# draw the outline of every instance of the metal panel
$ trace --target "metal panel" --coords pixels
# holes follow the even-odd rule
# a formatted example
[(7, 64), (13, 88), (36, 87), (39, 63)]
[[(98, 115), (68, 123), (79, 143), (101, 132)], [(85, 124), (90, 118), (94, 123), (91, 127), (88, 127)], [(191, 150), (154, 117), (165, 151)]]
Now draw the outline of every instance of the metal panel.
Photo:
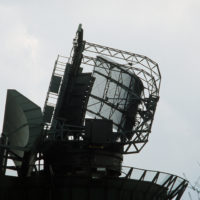
[(69, 82), (67, 85), (63, 82), (61, 87), (61, 91), (59, 95), (59, 99), (57, 104), (56, 106), (55, 119), (64, 119), (66, 123), (68, 123), (72, 125), (82, 125), (85, 116), (86, 108), (91, 88), (92, 87), (94, 78), (93, 78), (91, 73), (81, 73), (74, 77), (73, 76), (69, 77), (71, 78)]
[(44, 121), (48, 123), (50, 123), (53, 115), (54, 109), (54, 107), (47, 105), (45, 106), (44, 115)]
[[(113, 121), (114, 129), (121, 131), (131, 131), (134, 124), (134, 117), (135, 117), (139, 101), (134, 101), (135, 98), (139, 100), (142, 87), (137, 92), (135, 88), (137, 85), (137, 81), (141, 82), (136, 75), (128, 72), (126, 68), (122, 65), (116, 63), (111, 60), (104, 57), (97, 57), (93, 75), (95, 77), (95, 81), (92, 90), (88, 105), (88, 112), (87, 114), (91, 117), (95, 118), (97, 116), (104, 119), (108, 119)], [(133, 112), (132, 116), (129, 112)], [(128, 117), (125, 115), (131, 115)], [(128, 127), (127, 122), (129, 125)]]
[(53, 75), (51, 81), (50, 88), (50, 92), (57, 93), (58, 93), (61, 81), (61, 77), (59, 76), (57, 76)]
[(112, 121), (110, 120), (90, 119), (86, 119), (85, 125), (86, 129), (86, 135), (89, 135), (90, 138), (92, 143), (107, 143), (112, 142)]

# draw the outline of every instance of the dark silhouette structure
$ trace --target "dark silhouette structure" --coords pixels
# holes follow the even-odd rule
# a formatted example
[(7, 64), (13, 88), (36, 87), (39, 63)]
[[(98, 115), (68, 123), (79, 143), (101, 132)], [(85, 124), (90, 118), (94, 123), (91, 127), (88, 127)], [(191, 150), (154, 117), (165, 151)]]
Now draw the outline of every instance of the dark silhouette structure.
[[(138, 153), (148, 141), (158, 100), (161, 76), (157, 63), (144, 56), (91, 43), (83, 41), (83, 30), (80, 24), (73, 43), (72, 51), (69, 58), (59, 55), (55, 64), (43, 111), (34, 103), (15, 90), (8, 90), (3, 129), (0, 142), (0, 199), (7, 200), (13, 199), (28, 200), (36, 199), (77, 200), (107, 200), (122, 200), (157, 199), (164, 200), (176, 198), (180, 199), (188, 183), (184, 179), (170, 174), (122, 166), (123, 154)], [(7, 174), (9, 170), (15, 171), (17, 175), (12, 177)], [(10, 160), (14, 161), (14, 165), (10, 165)]]

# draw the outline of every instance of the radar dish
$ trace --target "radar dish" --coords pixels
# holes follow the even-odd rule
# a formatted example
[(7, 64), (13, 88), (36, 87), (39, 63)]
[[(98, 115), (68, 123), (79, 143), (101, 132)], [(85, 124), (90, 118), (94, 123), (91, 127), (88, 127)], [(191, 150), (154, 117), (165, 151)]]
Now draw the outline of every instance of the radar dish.
[[(112, 141), (122, 145), (124, 147), (123, 153), (134, 153), (139, 152), (148, 141), (149, 134), (150, 134), (156, 108), (159, 97), (159, 93), (161, 77), (158, 64), (147, 57), (140, 55), (87, 42), (82, 40), (82, 35), (78, 30), (70, 58), (59, 55), (53, 70), (52, 79), (47, 96), (44, 108), (44, 114), (46, 118), (47, 129), (52, 130), (66, 127), (70, 133), (65, 132), (65, 135), (71, 135), (75, 138), (78, 134), (84, 141), (87, 137), (83, 138), (84, 132), (85, 120), (88, 118), (110, 120), (113, 122), (113, 137)], [(60, 77), (56, 84), (55, 79), (56, 76)], [(71, 132), (76, 130), (76, 136)], [(69, 125), (74, 126), (72, 131)]]
[[(9, 151), (21, 158), (23, 158), (24, 154), (24, 151), (30, 151), (33, 149), (36, 142), (39, 137), (40, 137), (42, 128), (42, 120), (43, 118), (42, 113), (40, 107), (35, 104), (27, 98), (15, 90), (8, 90), (7, 92), (7, 96), (5, 112), (3, 128), (3, 135), (7, 138), (7, 142), (9, 147)], [(15, 165), (19, 167), (20, 165), (21, 167), (22, 163), (23, 162), (18, 159), (14, 160)], [(22, 150), (17, 150), (17, 149), (21, 149)]]

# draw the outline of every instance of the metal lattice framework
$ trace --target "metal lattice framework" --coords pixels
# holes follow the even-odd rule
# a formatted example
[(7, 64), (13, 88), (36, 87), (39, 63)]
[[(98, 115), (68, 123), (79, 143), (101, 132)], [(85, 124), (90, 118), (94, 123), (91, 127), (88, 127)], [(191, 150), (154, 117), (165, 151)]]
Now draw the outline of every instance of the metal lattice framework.
[[(63, 79), (66, 66), (66, 65), (68, 58), (63, 56), (58, 55), (57, 60), (55, 62), (52, 74), (51, 80), (47, 93), (43, 110), (44, 115), (45, 113), (46, 106), (51, 106), (53, 109), (53, 114), (54, 114), (57, 103), (60, 90), (60, 88), (62, 84)], [(55, 76), (60, 77), (62, 81), (60, 82), (58, 87), (59, 89), (57, 93), (51, 91), (51, 89), (50, 89), (53, 76)], [(49, 123), (46, 123), (47, 126), (44, 128), (49, 129), (50, 129), (52, 121), (52, 118)]]
[(153, 184), (147, 189), (146, 193), (148, 193), (153, 185), (156, 184), (162, 187), (163, 188), (156, 191), (155, 192), (154, 197), (157, 197), (163, 190), (167, 189), (167, 195), (168, 199), (180, 199), (188, 184), (188, 181), (178, 176), (173, 175), (168, 173), (158, 171), (148, 170), (130, 167), (124, 166), (122, 168), (122, 172), (121, 177), (125, 178), (130, 179), (136, 180), (140, 182), (141, 181), (151, 182)]
[[(159, 98), (159, 93), (161, 77), (159, 69), (157, 63), (148, 58), (148, 57), (136, 54), (107, 47), (91, 43), (86, 42), (85, 47), (84, 54), (82, 62), (83, 64), (93, 66), (97, 65), (97, 62), (95, 56), (100, 55), (111, 57), (115, 61), (119, 63), (124, 65), (124, 67), (128, 73), (134, 74), (138, 76), (142, 81), (144, 88), (143, 92), (140, 99), (141, 101), (136, 118), (136, 125), (133, 130), (133, 136), (130, 140), (126, 140), (124, 143), (126, 147), (123, 152), (128, 153), (139, 152), (146, 143), (147, 143), (149, 134), (151, 131), (152, 124), (157, 102)], [(106, 103), (103, 99), (99, 99), (99, 103), (103, 104)], [(123, 83), (119, 76), (119, 83)], [(113, 107), (114, 110), (118, 109), (117, 105), (116, 107)], [(99, 68), (104, 64), (101, 62)], [(109, 71), (107, 77), (109, 81)]]
[[(139, 152), (148, 141), (149, 134), (151, 130), (153, 120), (158, 99), (159, 99), (159, 93), (161, 77), (159, 69), (157, 63), (148, 58), (148, 57), (128, 52), (91, 43), (85, 42), (84, 40), (85, 46), (82, 59), (81, 66), (84, 70), (92, 72), (93, 74), (98, 72), (95, 72), (95, 68), (105, 68), (105, 62), (97, 62), (96, 56), (104, 56), (112, 58), (114, 62), (118, 63), (119, 67), (121, 75), (120, 74), (117, 80), (113, 80), (110, 75), (112, 70), (107, 65), (107, 74), (102, 75), (107, 79), (106, 84), (104, 90), (104, 96), (100, 97), (90, 94), (90, 97), (95, 98), (96, 104), (100, 104), (102, 106), (100, 107), (107, 106), (111, 109), (108, 117), (105, 118), (110, 119), (114, 112), (118, 111), (122, 113), (124, 112), (120, 107), (120, 101), (123, 102), (119, 98), (120, 92), (120, 88), (126, 87), (123, 82), (122, 73), (130, 74), (134, 74), (143, 82), (144, 89), (140, 97), (135, 96), (140, 100), (136, 116), (136, 122), (131, 133), (131, 138), (119, 139), (115, 141), (124, 144), (124, 153), (135, 153)], [(64, 71), (67, 63), (72, 63), (72, 58), (73, 50), (72, 48), (72, 53), (69, 58), (59, 55), (54, 67), (53, 75), (59, 76), (63, 78)], [(46, 100), (45, 105), (50, 105), (56, 107), (57, 98), (58, 94), (53, 94), (49, 89)], [(111, 82), (115, 84), (115, 96), (111, 102), (105, 100), (108, 99), (108, 92), (109, 86)], [(97, 112), (91, 111), (89, 105), (87, 108), (87, 113), (92, 113), (95, 118), (105, 119), (102, 115), (103, 109), (101, 112)], [(123, 71), (120, 67), (123, 66)], [(117, 124), (113, 123), (114, 127)], [(124, 89), (129, 90), (128, 87)], [(62, 80), (60, 84), (62, 84)]]

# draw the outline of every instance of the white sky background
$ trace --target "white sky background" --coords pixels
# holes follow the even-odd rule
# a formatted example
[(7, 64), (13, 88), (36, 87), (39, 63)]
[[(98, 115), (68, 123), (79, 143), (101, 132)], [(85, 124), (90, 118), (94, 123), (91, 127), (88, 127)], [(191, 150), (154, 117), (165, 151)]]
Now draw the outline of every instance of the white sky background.
[[(2, 128), (5, 102), (7, 89), (16, 89), (39, 105), (43, 107), (55, 59), (60, 54), (68, 56), (72, 46), (72, 42), (79, 23), (83, 23), (84, 39), (87, 41), (148, 56), (159, 64), (162, 77), (160, 98), (149, 142), (139, 154), (128, 156), (125, 160), (125, 164), (141, 168), (164, 171), (182, 176), (184, 172), (193, 183), (200, 174), (200, 168), (196, 162), (200, 162), (199, 154), (200, 150), (200, 133), (199, 129), (200, 97), (199, 87), (200, 83), (200, 66), (199, 62), (200, 36), (200, 0), (125, 0), (121, 1), (115, 0), (77, 0), (69, 1), (56, 0), (12, 1), (0, 0), (0, 100), (0, 124)], [(185, 194), (183, 199), (189, 199), (188, 194)]]

